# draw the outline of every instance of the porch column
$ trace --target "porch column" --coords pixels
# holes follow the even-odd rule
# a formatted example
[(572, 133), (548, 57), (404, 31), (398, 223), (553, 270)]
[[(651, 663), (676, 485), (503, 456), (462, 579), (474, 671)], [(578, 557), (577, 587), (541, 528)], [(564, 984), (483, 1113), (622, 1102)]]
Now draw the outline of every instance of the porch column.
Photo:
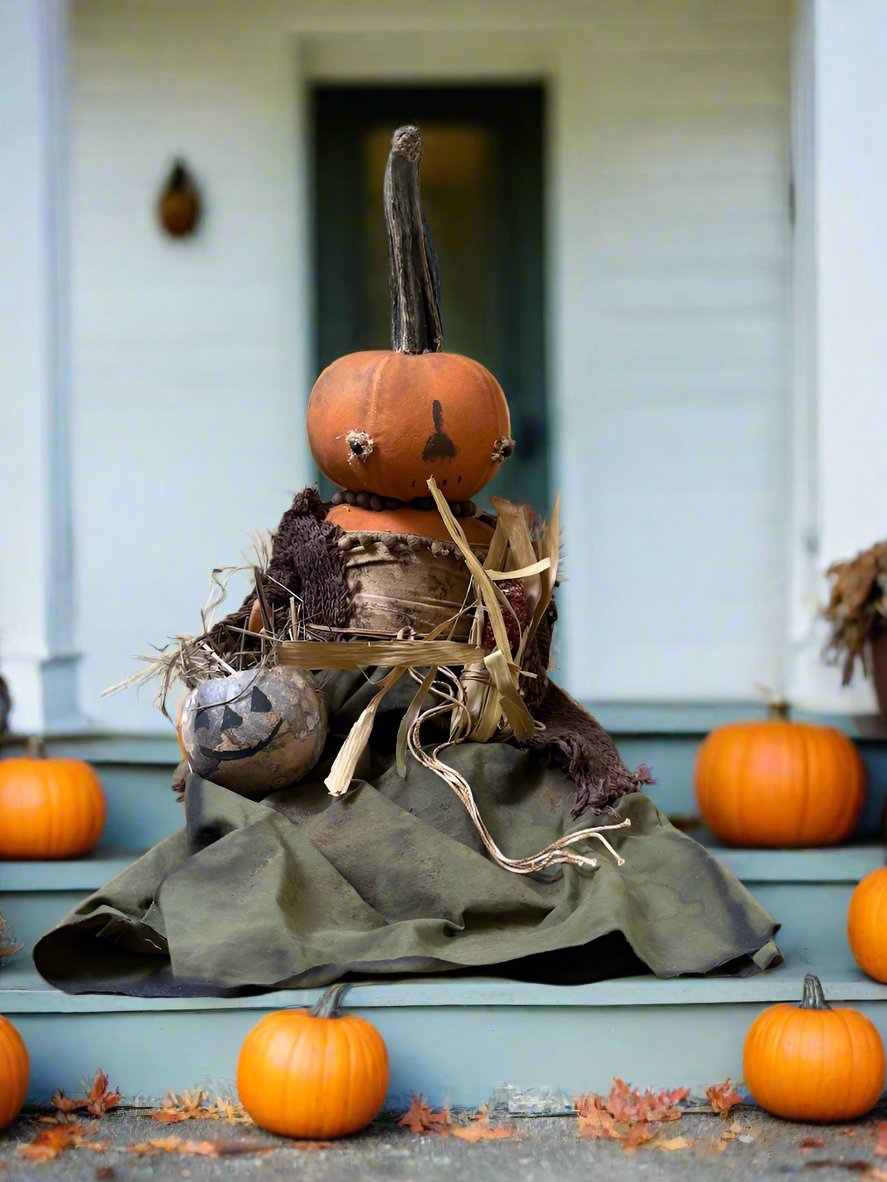
[(67, 87), (68, 17), (66, 0), (0, 0), (0, 259), (0, 619), (0, 669), (8, 681), (14, 699), (13, 730), (41, 733), (77, 724), (77, 678), (72, 591), (72, 537), (70, 505), (68, 275)]
[(867, 713), (874, 710), (872, 687), (859, 678), (849, 690), (841, 690), (839, 670), (821, 664), (822, 625), (816, 622), (816, 603), (826, 593), (822, 573), (829, 564), (887, 537), (887, 443), (884, 428), (887, 411), (887, 155), (887, 4), (882, 0), (804, 0), (799, 5), (794, 67), (794, 170), (796, 195), (795, 306), (794, 562), (791, 611), (793, 653), (788, 691), (797, 704), (818, 710)]

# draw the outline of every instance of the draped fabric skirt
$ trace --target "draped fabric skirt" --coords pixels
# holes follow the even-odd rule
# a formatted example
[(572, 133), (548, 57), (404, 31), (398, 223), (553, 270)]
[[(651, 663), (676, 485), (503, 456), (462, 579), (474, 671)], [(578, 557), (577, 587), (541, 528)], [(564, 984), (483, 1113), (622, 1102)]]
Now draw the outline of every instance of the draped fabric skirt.
[[(648, 971), (663, 977), (712, 973), (751, 974), (777, 963), (776, 923), (743, 886), (697, 843), (673, 827), (646, 795), (634, 792), (619, 799), (608, 820), (630, 819), (631, 827), (607, 834), (625, 862), (619, 867), (605, 849), (590, 842), (598, 869), (562, 865), (530, 876), (511, 873), (492, 863), (460, 801), (440, 778), (411, 760), (404, 780), (394, 766), (397, 727), (413, 686), (386, 698), (352, 788), (344, 798), (331, 798), (322, 782), (348, 730), (375, 690), (363, 673), (337, 672), (322, 678), (330, 714), (330, 736), (323, 760), (305, 781), (255, 802), (192, 775), (186, 783), (184, 829), (166, 839), (71, 912), (34, 950), (36, 966), (49, 982), (68, 992), (109, 992), (139, 995), (225, 995), (282, 987), (319, 986), (348, 974), (357, 977), (463, 971), (556, 983), (577, 983)], [(562, 835), (595, 822), (570, 816), (575, 786), (542, 752), (521, 751), (508, 743), (465, 743), (443, 754), (469, 781), (492, 837), (509, 857), (534, 853)]]

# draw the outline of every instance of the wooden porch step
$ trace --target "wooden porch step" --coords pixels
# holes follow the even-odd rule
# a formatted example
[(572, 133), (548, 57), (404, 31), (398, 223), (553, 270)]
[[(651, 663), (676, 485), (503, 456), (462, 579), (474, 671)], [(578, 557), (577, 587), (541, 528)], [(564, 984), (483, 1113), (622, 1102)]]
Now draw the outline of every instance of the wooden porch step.
[[(782, 932), (795, 948), (827, 954), (842, 952), (846, 948), (845, 933), (846, 911), (853, 888), (863, 876), (886, 862), (883, 847), (873, 842), (827, 849), (776, 851), (725, 849), (711, 843), (710, 836), (699, 834), (712, 853), (739, 878), (782, 925)], [(86, 858), (68, 862), (0, 862), (0, 914), (5, 915), (15, 939), (30, 949), (38, 937), (61, 920), (80, 901), (129, 866), (139, 852), (106, 845)]]
[[(392, 1068), (388, 1107), (404, 1107), (411, 1092), (422, 1091), (434, 1101), (476, 1107), (510, 1084), (523, 1090), (548, 1088), (568, 1096), (585, 1089), (605, 1090), (615, 1074), (639, 1086), (688, 1086), (695, 1092), (726, 1077), (741, 1078), (741, 1049), (748, 1026), (764, 1006), (799, 999), (805, 972), (817, 972), (831, 1001), (847, 1001), (870, 1016), (887, 1039), (887, 987), (866, 979), (847, 957), (810, 956), (789, 949), (783, 966), (753, 978), (660, 979), (635, 977), (581, 986), (545, 986), (486, 978), (426, 978), (354, 986), (346, 1004), (378, 1026), (388, 1044)], [(246, 998), (206, 999), (142, 999), (107, 995), (69, 996), (52, 989), (21, 964), (0, 976), (0, 1010), (16, 1024), (29, 1046), (32, 1062), (31, 1099), (45, 1102), (57, 1086), (72, 1092), (101, 1064), (129, 1100), (155, 1098), (167, 1091), (202, 1086), (222, 1093), (232, 1088), (239, 1046), (248, 1031), (268, 1010), (314, 1003), (318, 990), (287, 991)]]

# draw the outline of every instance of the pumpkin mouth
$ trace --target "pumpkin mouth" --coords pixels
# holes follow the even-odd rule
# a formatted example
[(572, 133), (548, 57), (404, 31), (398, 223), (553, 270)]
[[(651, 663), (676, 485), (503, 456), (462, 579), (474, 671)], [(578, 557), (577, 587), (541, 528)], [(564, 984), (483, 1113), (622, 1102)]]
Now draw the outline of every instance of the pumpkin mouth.
[(249, 748), (232, 751), (220, 751), (201, 746), (200, 751), (208, 759), (222, 762), (243, 759), (258, 753), (267, 748), (276, 736), (283, 724), (283, 720), (279, 719), (267, 737), (257, 744)]

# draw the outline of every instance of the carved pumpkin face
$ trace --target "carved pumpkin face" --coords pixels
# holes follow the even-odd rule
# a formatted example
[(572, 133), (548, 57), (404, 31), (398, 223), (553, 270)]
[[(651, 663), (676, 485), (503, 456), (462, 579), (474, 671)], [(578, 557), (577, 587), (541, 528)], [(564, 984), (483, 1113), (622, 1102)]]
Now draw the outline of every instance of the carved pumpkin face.
[(326, 705), (310, 672), (292, 668), (270, 667), (243, 671), (225, 677), (206, 680), (189, 693), (182, 703), (178, 732), (191, 769), (200, 776), (256, 800), (301, 778), (315, 765), (323, 749), (327, 731)]
[(428, 495), (426, 480), (432, 475), (449, 501), (468, 500), (490, 481), (514, 447), (506, 398), (494, 376), (477, 362), (457, 354), (439, 353), (413, 354), (384, 351), (369, 351), (347, 355), (332, 363), (317, 379), (309, 402), (307, 424), (310, 447), (319, 469), (339, 487), (357, 492), (364, 491), (407, 501)]

